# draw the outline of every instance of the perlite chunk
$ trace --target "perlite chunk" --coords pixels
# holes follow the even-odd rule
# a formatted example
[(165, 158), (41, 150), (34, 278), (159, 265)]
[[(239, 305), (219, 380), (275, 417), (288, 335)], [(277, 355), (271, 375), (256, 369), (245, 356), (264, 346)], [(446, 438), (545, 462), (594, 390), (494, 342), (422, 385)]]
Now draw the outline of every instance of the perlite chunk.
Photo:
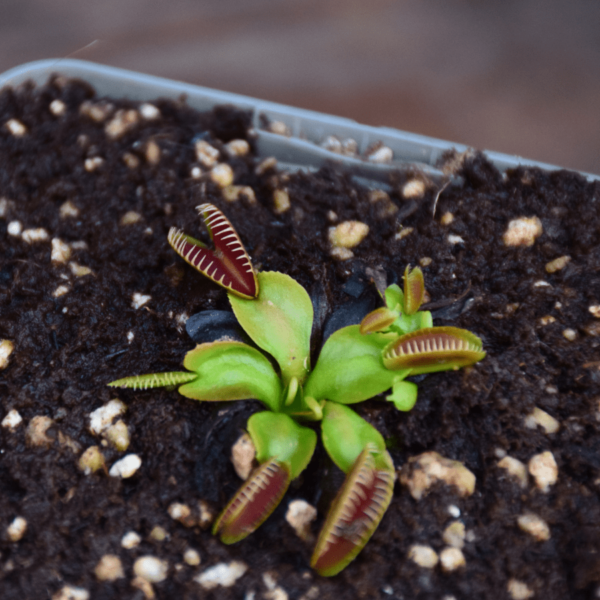
[(404, 466), (400, 478), (401, 483), (407, 486), (414, 499), (420, 500), (436, 482), (441, 481), (447, 485), (455, 487), (460, 496), (469, 496), (474, 492), (476, 479), (474, 474), (461, 462), (445, 458), (436, 452), (426, 452), (420, 455), (409, 458), (408, 463)]
[(369, 233), (369, 226), (366, 224), (359, 221), (345, 221), (334, 227), (330, 228), (328, 234), (331, 245), (335, 248), (353, 248), (360, 244)]
[(0, 370), (4, 369), (8, 366), (9, 358), (12, 353), (14, 349), (14, 345), (12, 341), (4, 339), (0, 341)]

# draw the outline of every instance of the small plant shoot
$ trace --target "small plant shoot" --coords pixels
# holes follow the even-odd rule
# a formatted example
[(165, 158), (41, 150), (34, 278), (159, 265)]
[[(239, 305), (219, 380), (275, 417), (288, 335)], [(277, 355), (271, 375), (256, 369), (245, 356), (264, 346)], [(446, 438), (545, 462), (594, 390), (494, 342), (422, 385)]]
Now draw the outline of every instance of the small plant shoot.
[(424, 276), (420, 268), (411, 269), (407, 265), (404, 276), (404, 291), (396, 283), (388, 287), (384, 294), (385, 307), (377, 309), (368, 314), (360, 324), (360, 332), (368, 337), (377, 334), (386, 336), (386, 342), (382, 350), (382, 360), (386, 369), (398, 372), (398, 377), (393, 381), (392, 393), (386, 398), (395, 404), (397, 410), (406, 411), (412, 409), (417, 399), (417, 387), (413, 382), (402, 381), (406, 376), (448, 370), (453, 370), (476, 363), (485, 357), (481, 339), (467, 330), (454, 327), (434, 327), (431, 313), (427, 311), (419, 311), (425, 296)]
[(399, 411), (411, 410), (417, 399), (417, 384), (405, 380), (412, 375), (455, 369), (476, 363), (485, 356), (480, 339), (469, 331), (452, 327), (433, 327), (431, 313), (419, 310), (426, 295), (422, 270), (406, 268), (403, 289), (396, 285), (388, 286), (383, 296), (385, 305), (368, 314), (359, 325), (346, 326), (329, 336), (313, 369), (310, 363), (310, 339), (314, 312), (310, 298), (302, 286), (283, 272), (255, 272), (247, 252), (230, 222), (215, 205), (205, 204), (198, 207), (216, 249), (210, 250), (203, 243), (174, 228), (169, 232), (168, 242), (184, 260), (226, 290), (235, 317), (257, 348), (241, 342), (219, 341), (200, 344), (186, 354), (183, 361), (184, 371), (138, 375), (113, 381), (109, 386), (139, 390), (176, 385), (183, 396), (201, 401), (260, 400), (266, 409), (251, 415), (246, 427), (255, 447), (258, 465), (214, 522), (213, 532), (226, 544), (237, 543), (258, 528), (281, 502), (290, 484), (309, 465), (318, 439), (312, 423), (320, 422), (323, 446), (334, 463), (347, 475), (344, 483), (333, 503), (318, 538), (310, 565), (323, 576), (334, 576), (346, 567), (359, 553), (375, 531), (393, 497), (395, 470), (381, 434), (349, 407), (391, 389), (387, 398)]

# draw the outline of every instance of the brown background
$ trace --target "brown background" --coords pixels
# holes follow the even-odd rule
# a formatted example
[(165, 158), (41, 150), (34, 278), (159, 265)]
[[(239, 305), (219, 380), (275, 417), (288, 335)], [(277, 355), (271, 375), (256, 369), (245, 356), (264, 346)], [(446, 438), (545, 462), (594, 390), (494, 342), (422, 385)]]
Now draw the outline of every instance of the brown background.
[(445, 0), (146, 0), (0, 0), (0, 71), (35, 59), (72, 56), (353, 118), (364, 123), (389, 126), (600, 174), (600, 3), (594, 0), (501, 0), (488, 2)]

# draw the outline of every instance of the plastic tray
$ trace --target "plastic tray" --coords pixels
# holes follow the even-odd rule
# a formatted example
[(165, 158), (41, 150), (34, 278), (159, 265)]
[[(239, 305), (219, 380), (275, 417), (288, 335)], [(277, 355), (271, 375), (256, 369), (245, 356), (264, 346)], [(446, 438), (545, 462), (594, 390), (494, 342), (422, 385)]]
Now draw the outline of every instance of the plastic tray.
[[(352, 120), (260, 100), (253, 98), (80, 60), (68, 59), (49, 59), (29, 63), (16, 67), (0, 75), (0, 87), (18, 85), (28, 80), (43, 85), (53, 72), (82, 79), (93, 85), (100, 96), (124, 97), (135, 100), (151, 100), (159, 97), (176, 99), (185, 93), (189, 105), (200, 110), (208, 110), (218, 104), (231, 104), (253, 111), (253, 121), (257, 137), (257, 152), (260, 157), (275, 156), (282, 167), (291, 169), (320, 167), (325, 161), (334, 160), (352, 167), (359, 176), (384, 182), (390, 169), (417, 168), (433, 177), (441, 177), (442, 173), (436, 167), (443, 153), (453, 148), (459, 152), (467, 150), (467, 146), (390, 128), (366, 126)], [(394, 158), (391, 163), (377, 164), (332, 152), (319, 146), (329, 134), (342, 138), (354, 138), (361, 154), (371, 145), (380, 142), (392, 149)], [(554, 170), (561, 167), (491, 151), (484, 152), (500, 171), (519, 166), (528, 166)], [(279, 121), (285, 123), (292, 135), (288, 137), (270, 132), (263, 127), (264, 117), (271, 121)], [(590, 180), (599, 180), (600, 176), (580, 173)]]

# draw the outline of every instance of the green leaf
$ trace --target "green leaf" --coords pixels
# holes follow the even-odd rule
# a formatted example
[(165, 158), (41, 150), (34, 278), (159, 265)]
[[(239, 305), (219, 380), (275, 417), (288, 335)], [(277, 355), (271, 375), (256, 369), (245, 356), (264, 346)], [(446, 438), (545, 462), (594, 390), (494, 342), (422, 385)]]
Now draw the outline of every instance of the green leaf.
[(400, 380), (394, 383), (392, 389), (392, 393), (385, 398), (394, 403), (396, 409), (404, 412), (409, 411), (413, 408), (416, 402), (418, 393), (418, 386), (414, 383)]
[(361, 335), (359, 325), (353, 325), (338, 330), (328, 338), (322, 350), (316, 365), (305, 386), (305, 395), (318, 400), (326, 399), (345, 404), (352, 404), (366, 400), (390, 388), (399, 373), (388, 370), (384, 365), (382, 359), (382, 349), (391, 341), (387, 334), (374, 333), (367, 336)]
[(153, 388), (175, 386), (195, 380), (198, 376), (196, 373), (184, 372), (166, 372), (133, 376), (124, 378), (106, 384), (111, 387), (127, 388), (144, 390)]
[(239, 322), (250, 337), (258, 346), (273, 356), (280, 366), (284, 385), (288, 384), (292, 377), (296, 377), (301, 385), (309, 372), (310, 336), (312, 327), (313, 311), (311, 300), (304, 288), (289, 276), (276, 272), (263, 272), (258, 274), (258, 278), (260, 293), (256, 299), (249, 300), (228, 294), (234, 312)]
[(388, 309), (392, 310), (396, 310), (403, 307), (404, 303), (404, 295), (400, 287), (396, 284), (390, 284), (385, 291), (385, 303)]
[(419, 318), (418, 328), (421, 329), (429, 328), (433, 327), (433, 322), (432, 315), (430, 311), (419, 311), (415, 316)]
[[(351, 409), (335, 402), (326, 402), (323, 410), (322, 433), (323, 443), (327, 452), (337, 466), (346, 473), (350, 471), (361, 453), (368, 446), (380, 453), (384, 452), (386, 448), (384, 439), (380, 433)], [(387, 454), (377, 457), (376, 464), (377, 468), (386, 468), (389, 464)]]
[(280, 379), (268, 359), (256, 349), (239, 342), (218, 341), (199, 345), (185, 355), (184, 367), (197, 374), (195, 380), (180, 387), (179, 392), (184, 396), (198, 400), (215, 401), (249, 399), (258, 399), (275, 411), (279, 410), (282, 388)]
[(307, 466), (314, 452), (317, 439), (316, 433), (311, 429), (298, 425), (289, 415), (265, 411), (257, 413), (251, 416), (248, 422), (248, 431), (256, 448), (256, 458), (261, 463), (273, 458), (280, 463), (286, 464), (290, 469), (291, 479), (295, 479)]

